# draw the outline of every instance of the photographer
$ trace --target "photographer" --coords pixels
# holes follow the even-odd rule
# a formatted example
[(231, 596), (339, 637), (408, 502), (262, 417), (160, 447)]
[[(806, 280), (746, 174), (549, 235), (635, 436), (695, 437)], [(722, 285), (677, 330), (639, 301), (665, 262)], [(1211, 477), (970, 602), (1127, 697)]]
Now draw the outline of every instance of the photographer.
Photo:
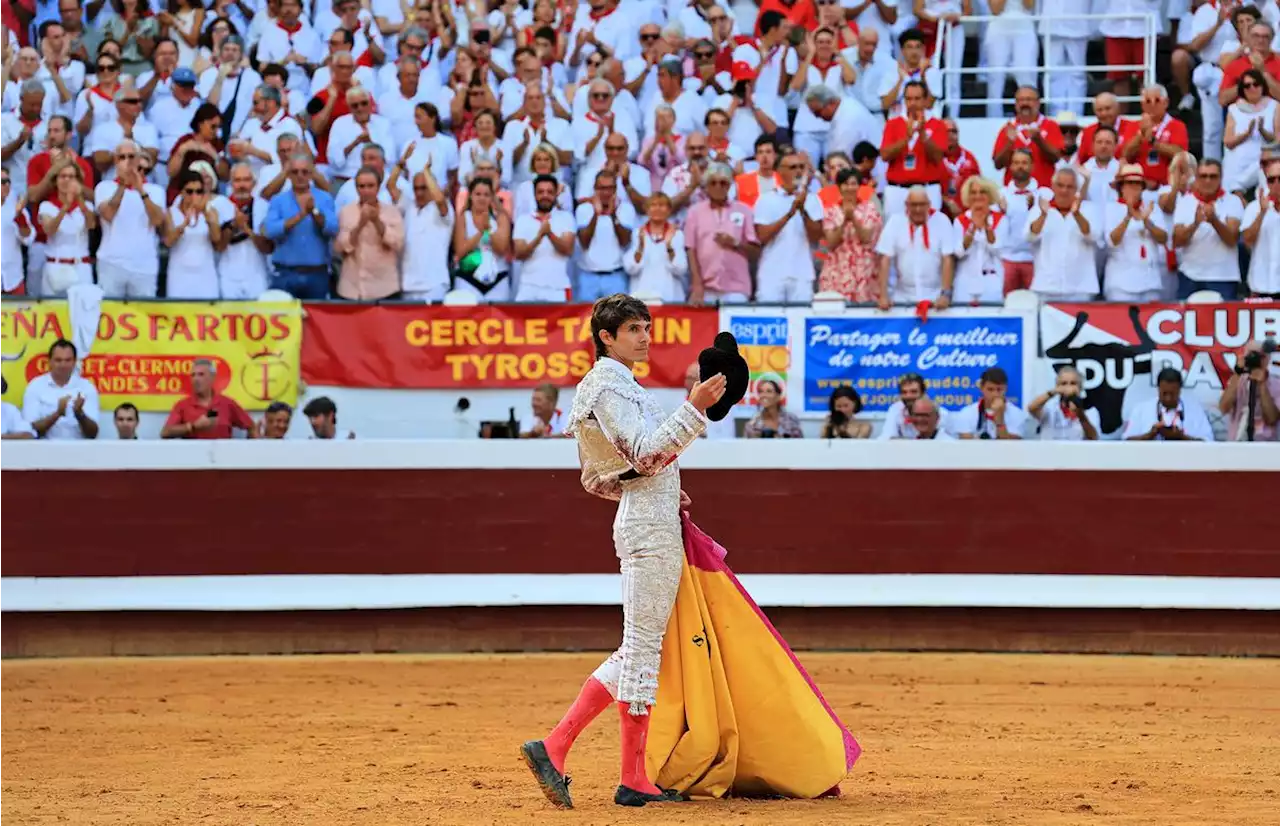
[(1127, 414), (1122, 438), (1131, 441), (1215, 441), (1213, 431), (1203, 408), (1193, 399), (1182, 398), (1182, 374), (1177, 368), (1165, 367), (1157, 375), (1158, 398), (1154, 401), (1146, 400), (1134, 404)]
[[(1082, 377), (1076, 368), (1068, 365), (1058, 369), (1055, 388), (1037, 397), (1029, 404), (1027, 412), (1039, 422), (1040, 440), (1090, 441), (1099, 439), (1100, 417), (1095, 408), (1084, 409), (1081, 397)], [(1058, 403), (1051, 403), (1056, 398)]]
[(1251, 342), (1240, 351), (1234, 370), (1222, 392), (1218, 405), (1220, 411), (1229, 417), (1227, 439), (1234, 441), (1280, 441), (1280, 378), (1269, 374), (1271, 354), (1276, 350), (1276, 343), (1272, 338), (1262, 342)]
[(853, 387), (838, 387), (832, 393), (829, 400), (829, 413), (824, 422), (821, 432), (821, 438), (858, 439), (868, 439), (873, 429), (871, 423), (857, 420), (855, 416), (863, 409), (862, 399)]

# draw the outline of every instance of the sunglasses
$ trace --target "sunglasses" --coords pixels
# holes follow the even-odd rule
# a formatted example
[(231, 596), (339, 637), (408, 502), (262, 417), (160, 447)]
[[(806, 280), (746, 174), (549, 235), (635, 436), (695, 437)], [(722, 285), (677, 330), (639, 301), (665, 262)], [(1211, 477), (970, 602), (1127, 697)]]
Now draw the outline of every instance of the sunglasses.
[(425, 185), (421, 185), (415, 184), (413, 188), (415, 192), (416, 191), (426, 191), (430, 188)]
[(606, 100), (611, 97), (611, 93), (605, 92), (601, 92), (597, 93), (591, 93), (591, 98), (598, 100)]
[(204, 188), (186, 188), (183, 190), (183, 194), (190, 195), (199, 195), (204, 194)]
[(96, 67), (99, 72), (109, 72), (118, 70), (118, 66), (114, 64), (105, 63), (103, 64), (98, 64)]
[(121, 98), (120, 103), (135, 105), (140, 105), (140, 98)]
[(1267, 183), (1271, 184), (1275, 183), (1280, 182), (1280, 175), (1268, 175), (1265, 179)]
[(291, 170), (289, 174), (296, 176), (307, 176), (310, 174), (309, 170), (303, 169), (298, 169), (294, 170)]
[(1260, 84), (1253, 82), (1247, 82), (1243, 84), (1243, 88), (1247, 89), (1256, 88), (1261, 88)]
[(138, 154), (134, 153), (124, 152), (126, 153), (119, 153), (114, 157), (118, 160), (127, 160), (136, 158)]
[(659, 34), (649, 33), (641, 33), (639, 37), (641, 41), (653, 41), (657, 40), (660, 36)]
[(367, 101), (357, 101), (349, 104), (349, 107), (353, 109), (361, 108), (368, 108), (371, 104)]
[(699, 60), (703, 60), (714, 59), (716, 53), (712, 52), (702, 51), (694, 52), (694, 57)]

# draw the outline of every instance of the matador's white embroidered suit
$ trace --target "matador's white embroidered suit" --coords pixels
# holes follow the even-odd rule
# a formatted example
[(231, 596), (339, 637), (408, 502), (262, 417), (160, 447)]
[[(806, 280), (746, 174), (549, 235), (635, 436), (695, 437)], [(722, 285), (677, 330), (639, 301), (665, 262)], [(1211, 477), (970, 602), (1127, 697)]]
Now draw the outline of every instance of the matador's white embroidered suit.
[(578, 439), (584, 489), (594, 495), (619, 502), (613, 533), (623, 581), (624, 628), (622, 645), (593, 674), (618, 701), (630, 703), (631, 714), (646, 714), (656, 700), (662, 641), (677, 593), (684, 554), (679, 504), (680, 478), (676, 458), (706, 430), (706, 419), (687, 401), (668, 417), (649, 393), (639, 386), (629, 368), (612, 358), (601, 358), (579, 384), (565, 431)]

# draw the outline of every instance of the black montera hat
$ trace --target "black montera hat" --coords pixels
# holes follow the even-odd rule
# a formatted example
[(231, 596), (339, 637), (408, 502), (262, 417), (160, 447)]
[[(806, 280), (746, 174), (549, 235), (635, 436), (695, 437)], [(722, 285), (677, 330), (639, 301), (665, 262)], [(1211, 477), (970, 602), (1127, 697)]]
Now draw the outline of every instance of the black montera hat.
[(723, 374), (727, 380), (725, 393), (717, 403), (707, 409), (706, 414), (709, 419), (715, 421), (723, 420), (734, 406), (745, 396), (749, 382), (749, 370), (744, 358), (740, 355), (736, 340), (730, 332), (720, 332), (715, 338), (713, 346), (702, 351), (698, 358), (700, 380), (705, 381), (718, 373)]

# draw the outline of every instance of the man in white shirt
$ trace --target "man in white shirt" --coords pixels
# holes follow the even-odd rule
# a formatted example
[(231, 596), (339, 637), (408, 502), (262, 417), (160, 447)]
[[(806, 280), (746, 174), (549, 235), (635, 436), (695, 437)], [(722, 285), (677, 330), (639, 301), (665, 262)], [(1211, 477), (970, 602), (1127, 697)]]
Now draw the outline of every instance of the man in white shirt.
[(44, 28), (40, 41), (40, 65), (32, 77), (44, 83), (46, 92), (45, 108), (48, 115), (58, 114), (73, 117), (76, 98), (84, 87), (86, 72), (85, 64), (77, 59), (70, 58), (67, 30), (59, 23), (49, 22)]
[[(883, 107), (879, 91), (884, 79), (897, 71), (897, 65), (890, 55), (891, 36), (881, 37), (878, 28), (864, 27), (860, 25), (856, 47), (846, 48), (842, 53), (854, 68), (857, 75), (851, 91), (859, 102), (881, 122), (883, 122)], [(874, 0), (867, 0), (871, 6), (875, 6)], [(885, 44), (883, 49), (879, 48), (881, 43)], [(851, 0), (858, 3), (862, 0)]]
[(1031, 287), (1044, 301), (1076, 302), (1093, 300), (1099, 291), (1096, 256), (1101, 229), (1100, 211), (1096, 205), (1081, 201), (1076, 172), (1069, 169), (1059, 169), (1053, 174), (1053, 199), (1041, 199), (1028, 218), (1024, 235), (1035, 251), (1035, 272)]
[(533, 178), (531, 162), (534, 149), (542, 143), (547, 143), (555, 147), (560, 165), (567, 165), (572, 162), (573, 139), (571, 126), (567, 121), (551, 116), (546, 105), (546, 94), (537, 82), (531, 82), (525, 87), (523, 100), (520, 110), (524, 112), (524, 118), (507, 120), (502, 137), (503, 144), (512, 160), (513, 183), (517, 185)]
[(759, 241), (762, 247), (759, 261), (756, 300), (762, 303), (807, 303), (812, 300), (815, 276), (813, 261), (813, 246), (821, 238), (823, 210), (818, 197), (810, 192), (807, 180), (803, 180), (804, 159), (792, 148), (778, 162), (776, 188), (761, 194), (755, 204), (753, 216)]
[(1029, 418), (1024, 411), (1007, 400), (1008, 378), (1004, 368), (992, 367), (983, 372), (979, 380), (980, 400), (948, 416), (948, 427), (952, 434), (961, 439), (984, 439), (1019, 440), (1023, 438)]
[(1035, 253), (1031, 243), (1026, 239), (1025, 232), (1029, 216), (1037, 201), (1051, 194), (1051, 190), (1041, 188), (1032, 177), (1034, 157), (1028, 149), (1020, 148), (1013, 151), (1009, 164), (1010, 181), (1003, 188), (1006, 218), (997, 225), (997, 247), (1000, 252), (1004, 269), (1004, 292), (1006, 296), (1014, 290), (1029, 289), (1034, 277), (1034, 263)]
[(829, 123), (829, 128), (825, 135), (810, 134), (806, 143), (814, 164), (819, 166), (829, 152), (851, 153), (856, 144), (866, 141), (878, 145), (881, 141), (883, 127), (859, 101), (851, 97), (843, 97), (828, 86), (820, 85), (809, 86), (804, 97), (805, 104), (813, 115), (821, 120)]
[(552, 175), (539, 175), (533, 183), (536, 212), (519, 216), (516, 220), (513, 231), (514, 257), (521, 262), (516, 302), (562, 303), (568, 300), (569, 285), (568, 266), (574, 247), (576, 224), (573, 216), (563, 210), (555, 209), (560, 185), (558, 179)]
[(1078, 167), (1084, 178), (1082, 186), (1084, 199), (1097, 204), (1104, 204), (1113, 199), (1114, 192), (1112, 186), (1121, 165), (1115, 156), (1118, 145), (1118, 134), (1112, 127), (1098, 126), (1092, 134), (1092, 155)]
[(1205, 411), (1195, 399), (1184, 398), (1182, 394), (1183, 379), (1179, 370), (1166, 366), (1157, 376), (1157, 399), (1153, 401), (1148, 399), (1133, 404), (1127, 412), (1122, 438), (1131, 441), (1214, 441), (1214, 434)]
[(334, 184), (338, 185), (353, 177), (358, 170), (361, 155), (358, 149), (369, 142), (382, 146), (385, 152), (395, 155), (397, 151), (390, 122), (383, 116), (373, 112), (373, 99), (367, 89), (355, 86), (346, 91), (346, 98), (350, 113), (337, 118), (333, 123), (329, 137), (328, 155)]
[[(35, 430), (23, 418), (22, 413), (17, 406), (7, 402), (0, 402), (0, 439), (9, 440), (26, 440), (38, 438)], [(3, 394), (8, 392), (7, 380), (0, 379)]]
[[(887, 410), (877, 439), (884, 440), (901, 438), (912, 439), (917, 437), (917, 431), (912, 420), (913, 402), (927, 394), (927, 381), (919, 373), (907, 373), (898, 379), (899, 398)], [(939, 409), (940, 422), (945, 426), (947, 413), (946, 409)]]
[(281, 133), (287, 133), (303, 140), (303, 130), (298, 121), (288, 115), (283, 106), (282, 90), (264, 82), (255, 92), (253, 98), (254, 116), (246, 121), (238, 136), (230, 141), (227, 152), (232, 161), (247, 161), (261, 180), (263, 166), (276, 162), (277, 158), (276, 150)]
[(442, 301), (449, 288), (448, 254), (453, 232), (455, 216), (452, 204), (428, 165), (412, 177), (413, 199), (402, 198), (400, 207), (404, 217), (405, 229), (405, 243), (402, 255), (402, 298), (407, 301), (435, 302)]
[(944, 411), (928, 396), (923, 396), (914, 400), (910, 407), (911, 435), (905, 433), (891, 438), (904, 439), (950, 441), (956, 440), (945, 428), (942, 416)]
[(1243, 228), (1242, 237), (1244, 243), (1252, 252), (1248, 274), (1248, 285), (1252, 296), (1280, 299), (1280, 160), (1269, 160), (1264, 167), (1265, 189), (1260, 188), (1254, 201), (1246, 208), (1241, 224)]
[[(876, 251), (879, 256), (880, 308), (887, 311), (894, 303), (914, 305), (925, 301), (932, 302), (937, 310), (945, 310), (951, 305), (954, 276), (954, 234), (951, 221), (941, 212), (932, 208), (927, 190), (922, 186), (913, 186), (906, 196), (906, 212), (890, 215), (877, 242)], [(896, 269), (896, 284), (890, 289), (890, 268)]]
[(138, 170), (140, 149), (131, 141), (125, 141), (115, 148), (112, 179), (100, 182), (94, 189), (94, 203), (102, 225), (102, 240), (97, 253), (98, 282), (107, 298), (152, 298), (156, 296), (159, 266), (158, 229), (166, 219), (164, 190), (157, 185), (148, 183)]
[(638, 225), (637, 215), (631, 204), (617, 197), (617, 181), (615, 173), (605, 170), (594, 175), (594, 197), (579, 204), (575, 214), (580, 248), (578, 264), (579, 270), (575, 299), (581, 302), (591, 303), (599, 298), (628, 291), (629, 282), (622, 264), (623, 251), (629, 246), (633, 229)]
[(124, 140), (131, 140), (155, 162), (159, 154), (160, 140), (157, 130), (141, 113), (141, 94), (131, 86), (123, 86), (114, 93), (114, 100), (117, 117), (93, 127), (86, 140), (85, 155), (91, 156), (96, 169), (108, 180), (114, 176), (113, 151)]
[(3, 113), (0, 117), (0, 128), (4, 167), (10, 171), (14, 188), (21, 193), (28, 189), (27, 168), (31, 158), (43, 151), (48, 124), (42, 113), (46, 95), (44, 85), (35, 79), (23, 83), (19, 107), (16, 111)]
[(615, 96), (614, 87), (608, 81), (597, 79), (590, 83), (588, 94), (589, 110), (585, 116), (575, 119), (572, 128), (574, 157), (578, 165), (575, 197), (580, 201), (591, 198), (596, 175), (606, 164), (605, 140), (610, 134), (621, 133), (630, 149), (634, 150), (639, 144), (636, 127), (624, 110), (613, 111), (612, 106)]
[(1238, 195), (1222, 191), (1222, 166), (1218, 160), (1206, 159), (1199, 162), (1191, 191), (1178, 197), (1173, 218), (1173, 245), (1181, 250), (1178, 284), (1178, 299), (1184, 300), (1195, 292), (1203, 290), (1217, 291), (1227, 301), (1234, 300), (1239, 287), (1240, 273), (1237, 249), (1244, 207)]
[(243, 65), (243, 42), (238, 35), (229, 35), (221, 45), (218, 65), (208, 67), (201, 72), (197, 89), (199, 97), (219, 107), (223, 118), (222, 134), (224, 141), (232, 135), (238, 134), (253, 111), (255, 90), (263, 83), (262, 78), (256, 71)]
[(52, 344), (49, 351), (49, 372), (36, 377), (27, 385), (23, 398), (23, 417), (35, 431), (38, 438), (53, 439), (94, 439), (98, 436), (99, 394), (94, 384), (81, 376), (77, 369), (77, 350), (73, 343), (65, 339), (59, 339)]
[(197, 80), (194, 72), (188, 68), (179, 68), (171, 75), (169, 93), (157, 100), (151, 108), (149, 120), (157, 131), (159, 140), (157, 172), (162, 172), (157, 181), (167, 184), (168, 178), (166, 167), (171, 157), (172, 150), (179, 139), (191, 133), (193, 116), (203, 103), (196, 90)]
[(316, 31), (302, 17), (302, 0), (281, 0), (280, 15), (273, 23), (266, 26), (258, 43), (257, 58), (259, 64), (277, 63), (283, 65), (288, 73), (288, 89), (299, 91), (305, 99), (309, 96), (311, 75), (323, 58), (325, 47)]

